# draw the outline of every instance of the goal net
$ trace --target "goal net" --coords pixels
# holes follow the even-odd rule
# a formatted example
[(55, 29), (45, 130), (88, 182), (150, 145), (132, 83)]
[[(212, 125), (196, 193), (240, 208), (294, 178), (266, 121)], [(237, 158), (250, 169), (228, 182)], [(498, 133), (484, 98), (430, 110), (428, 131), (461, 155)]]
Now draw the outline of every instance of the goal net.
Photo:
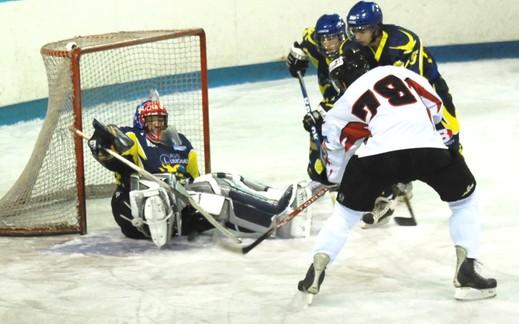
[(0, 199), (0, 235), (32, 235), (45, 234), (86, 233), (86, 217), (85, 198), (110, 196), (115, 187), (114, 174), (105, 169), (92, 157), (88, 148), (79, 137), (74, 137), (68, 127), (73, 126), (87, 134), (93, 134), (92, 121), (93, 117), (106, 124), (114, 124), (120, 126), (131, 126), (137, 105), (146, 100), (151, 89), (159, 90), (161, 102), (168, 108), (169, 116), (168, 124), (173, 125), (189, 139), (198, 153), (201, 172), (210, 172), (207, 77), (205, 34), (202, 29), (123, 32), (77, 37), (44, 45), (41, 50), (47, 73), (49, 92), (47, 113), (31, 156), (21, 175), (5, 196)]

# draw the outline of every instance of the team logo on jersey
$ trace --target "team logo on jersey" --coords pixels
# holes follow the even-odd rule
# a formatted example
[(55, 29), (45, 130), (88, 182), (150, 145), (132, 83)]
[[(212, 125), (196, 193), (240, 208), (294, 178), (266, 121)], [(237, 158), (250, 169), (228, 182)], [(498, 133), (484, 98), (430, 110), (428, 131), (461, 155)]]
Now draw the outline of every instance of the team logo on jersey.
[(163, 165), (169, 165), (182, 164), (186, 164), (188, 163), (188, 159), (187, 158), (183, 158), (178, 154), (161, 154), (160, 156), (160, 160)]

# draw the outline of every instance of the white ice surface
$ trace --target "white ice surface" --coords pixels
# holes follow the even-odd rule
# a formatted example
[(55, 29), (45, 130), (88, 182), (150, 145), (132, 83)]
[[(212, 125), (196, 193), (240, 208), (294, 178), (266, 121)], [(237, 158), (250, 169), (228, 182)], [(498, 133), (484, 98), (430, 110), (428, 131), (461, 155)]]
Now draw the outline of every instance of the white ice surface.
[[(90, 202), (88, 206), (89, 234), (23, 238), (0, 237), (0, 323), (438, 323), (517, 323), (519, 316), (519, 257), (515, 254), (519, 240), (519, 213), (516, 207), (519, 157), (519, 60), (494, 60), (477, 62), (441, 64), (440, 68), (451, 89), (462, 126), (462, 140), (467, 161), (477, 179), (481, 201), (482, 243), (482, 259), (488, 271), (498, 279), (498, 296), (494, 299), (472, 302), (458, 302), (453, 299), (452, 279), (455, 262), (455, 254), (448, 233), (448, 209), (430, 188), (415, 182), (413, 204), (419, 225), (415, 227), (399, 227), (392, 223), (383, 228), (367, 230), (356, 229), (343, 253), (329, 269), (321, 291), (310, 307), (305, 307), (295, 285), (307, 271), (313, 239), (268, 240), (245, 256), (232, 254), (215, 245), (210, 235), (203, 235), (193, 242), (180, 238), (158, 251), (151, 242), (130, 240), (123, 237), (111, 216), (108, 199)], [(304, 108), (298, 84), (293, 78), (271, 82), (253, 83), (210, 90), (212, 159), (213, 170), (238, 172), (265, 183), (280, 186), (305, 178), (308, 138), (300, 126)], [(19, 175), (30, 154), (42, 121), (0, 127), (0, 194), (4, 194)], [(314, 209), (316, 217), (313, 229), (314, 234), (331, 209), (331, 198), (325, 197)], [(313, 76), (306, 79), (313, 105), (318, 103), (317, 87)], [(407, 211), (401, 206), (395, 214), (405, 216)]]

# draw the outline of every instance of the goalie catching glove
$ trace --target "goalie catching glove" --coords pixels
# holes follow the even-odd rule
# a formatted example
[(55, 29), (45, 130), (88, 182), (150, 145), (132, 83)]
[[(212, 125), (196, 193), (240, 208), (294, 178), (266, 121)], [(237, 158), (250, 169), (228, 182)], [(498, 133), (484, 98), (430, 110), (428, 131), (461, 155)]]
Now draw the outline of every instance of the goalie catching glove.
[(132, 147), (133, 141), (116, 126), (112, 124), (105, 125), (95, 119), (94, 118), (92, 124), (94, 128), (94, 132), (92, 136), (88, 141), (88, 145), (95, 158), (101, 161), (111, 159), (111, 155), (106, 152), (105, 149), (111, 149), (120, 153), (125, 151)]

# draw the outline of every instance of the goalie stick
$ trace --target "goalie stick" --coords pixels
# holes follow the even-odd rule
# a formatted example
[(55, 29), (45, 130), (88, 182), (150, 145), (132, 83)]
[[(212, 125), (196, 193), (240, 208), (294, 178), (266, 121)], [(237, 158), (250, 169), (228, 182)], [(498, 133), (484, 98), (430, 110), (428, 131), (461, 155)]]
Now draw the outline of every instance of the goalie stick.
[(323, 185), (319, 187), (316, 193), (309, 198), (294, 209), (284, 218), (273, 226), (263, 234), (250, 244), (243, 246), (236, 245), (232, 245), (223, 241), (219, 242), (221, 246), (227, 249), (237, 253), (246, 254), (256, 247), (262, 242), (268, 238), (278, 229), (289, 222), (321, 197), (331, 189)]
[[(172, 187), (161, 180), (149, 172), (126, 159), (114, 151), (108, 148), (103, 149), (112, 156), (137, 172), (149, 180), (155, 182), (168, 191), (188, 203), (199, 212), (212, 225), (222, 234), (227, 237), (240, 244), (241, 240), (238, 238), (221, 224), (198, 204), (189, 194), (183, 186), (179, 183), (175, 181), (175, 187)], [(79, 130), (70, 125), (70, 131), (88, 141), (89, 138)]]

